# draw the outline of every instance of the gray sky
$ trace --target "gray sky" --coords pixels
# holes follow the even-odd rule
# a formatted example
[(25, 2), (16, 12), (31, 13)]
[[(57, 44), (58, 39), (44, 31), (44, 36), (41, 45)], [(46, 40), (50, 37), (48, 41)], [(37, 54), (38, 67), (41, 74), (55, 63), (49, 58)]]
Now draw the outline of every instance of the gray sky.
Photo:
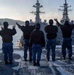
[[(19, 20), (25, 21), (26, 20), (33, 19), (34, 22), (35, 19), (35, 15), (34, 15), (29, 12), (34, 11), (35, 11), (35, 8), (31, 7), (36, 3), (37, 0), (0, 0), (0, 18), (7, 18)], [(41, 19), (44, 20), (45, 19), (49, 20), (51, 18), (56, 18), (61, 19), (62, 17), (62, 12), (61, 12), (57, 10), (61, 7), (58, 6), (63, 5), (64, 1), (65, 0), (40, 0), (41, 5), (45, 6), (42, 8), (41, 7), (41, 11), (45, 12), (45, 14), (41, 14)], [(73, 9), (73, 10), (73, 11), (69, 12), (69, 16), (71, 20), (72, 18), (74, 21), (74, 16), (73, 18), (74, 15), (74, 11), (73, 6), (74, 8), (74, 0), (68, 0), (66, 1), (70, 4), (68, 5), (72, 5), (71, 9)]]

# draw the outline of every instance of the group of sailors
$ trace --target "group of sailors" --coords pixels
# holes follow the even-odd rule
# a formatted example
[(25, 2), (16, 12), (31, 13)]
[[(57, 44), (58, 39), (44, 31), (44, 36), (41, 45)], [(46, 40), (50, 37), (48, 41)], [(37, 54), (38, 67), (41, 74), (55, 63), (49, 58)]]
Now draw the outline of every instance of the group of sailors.
[[(56, 59), (55, 49), (56, 47), (56, 39), (58, 31), (58, 27), (60, 27), (62, 34), (63, 41), (62, 44), (62, 56), (65, 61), (66, 57), (66, 47), (68, 50), (68, 59), (71, 60), (72, 60), (72, 38), (71, 40), (72, 31), (74, 28), (74, 24), (70, 24), (69, 21), (64, 21), (66, 22), (62, 25), (59, 23), (57, 19), (53, 19), (56, 21), (57, 25), (57, 26), (52, 24), (55, 22), (51, 19), (49, 21), (49, 25), (45, 26), (44, 30), (46, 33), (47, 43), (45, 43), (45, 39), (43, 31), (40, 30), (40, 26), (42, 26), (38, 23), (36, 23), (35, 26), (30, 26), (29, 21), (27, 21), (25, 22), (25, 26), (22, 26), (16, 22), (16, 24), (20, 29), (23, 33), (24, 41), (24, 60), (27, 61), (27, 52), (29, 49), (29, 61), (34, 63), (32, 64), (35, 66), (40, 66), (40, 62), (41, 58), (42, 49), (45, 47), (47, 51), (46, 57), (47, 61), (50, 61), (50, 48), (52, 51), (52, 61), (55, 61)], [(0, 35), (2, 38), (3, 43), (2, 44), (2, 49), (4, 56), (4, 60), (5, 64), (13, 64), (13, 50), (14, 52), (13, 47), (13, 42), (12, 44), (13, 38), (13, 34), (14, 36), (17, 32), (15, 27), (14, 25), (12, 29), (9, 29), (8, 26), (9, 26), (8, 22), (5, 21), (3, 24), (3, 26), (0, 31)]]

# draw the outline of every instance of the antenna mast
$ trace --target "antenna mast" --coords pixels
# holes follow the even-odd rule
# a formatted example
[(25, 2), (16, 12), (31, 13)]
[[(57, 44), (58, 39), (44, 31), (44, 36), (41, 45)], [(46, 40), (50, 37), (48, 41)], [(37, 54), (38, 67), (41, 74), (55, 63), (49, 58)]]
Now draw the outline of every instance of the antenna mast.
[(41, 19), (40, 18), (40, 13), (45, 13), (46, 12), (41, 12), (40, 9), (40, 8), (44, 7), (39, 3), (39, 0), (36, 1), (38, 2), (34, 5), (32, 6), (37, 9), (36, 10), (35, 12), (32, 11), (31, 13), (36, 15), (35, 21), (36, 23), (40, 23)]

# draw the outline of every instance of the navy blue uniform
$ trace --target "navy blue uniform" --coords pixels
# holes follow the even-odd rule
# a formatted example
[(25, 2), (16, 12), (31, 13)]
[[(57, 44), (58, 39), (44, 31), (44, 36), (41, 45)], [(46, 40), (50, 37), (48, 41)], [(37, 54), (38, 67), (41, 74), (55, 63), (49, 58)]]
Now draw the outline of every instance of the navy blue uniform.
[(32, 51), (30, 46), (29, 45), (30, 35), (33, 30), (34, 30), (34, 26), (28, 26), (30, 25), (26, 26), (21, 26), (18, 24), (17, 24), (20, 29), (22, 30), (24, 39), (24, 58), (26, 62), (27, 58), (27, 52), (29, 48), (29, 59), (31, 62), (32, 58)]
[(50, 56), (50, 47), (52, 50), (52, 59), (54, 62), (55, 58), (55, 51), (56, 43), (56, 39), (55, 39), (57, 36), (58, 29), (57, 26), (49, 25), (45, 27), (45, 30), (47, 38), (47, 43), (46, 47), (47, 51), (47, 59), (49, 62)]
[[(30, 46), (32, 46), (33, 56), (33, 62), (34, 66), (37, 65), (39, 66), (40, 64), (39, 63), (41, 59), (42, 47), (45, 47), (45, 42), (44, 33), (43, 32), (38, 29), (40, 28), (33, 30), (32, 34), (31, 32), (30, 42)], [(37, 62), (36, 59), (36, 54), (37, 56)], [(40, 26), (40, 24), (36, 24), (39, 26)]]
[(73, 28), (74, 30), (74, 25), (69, 24), (67, 20), (64, 25), (62, 25), (57, 21), (56, 21), (58, 25), (58, 27), (59, 25), (62, 32), (63, 41), (62, 44), (62, 54), (65, 60), (66, 54), (66, 47), (68, 50), (68, 55), (70, 61), (72, 58), (72, 40), (71, 37)]
[(0, 34), (2, 38), (3, 44), (2, 43), (2, 48), (4, 55), (4, 60), (7, 64), (8, 60), (11, 64), (13, 60), (13, 45), (12, 40), (13, 42), (13, 37), (12, 36), (16, 34), (16, 32), (15, 28), (12, 29), (4, 28), (0, 31)]

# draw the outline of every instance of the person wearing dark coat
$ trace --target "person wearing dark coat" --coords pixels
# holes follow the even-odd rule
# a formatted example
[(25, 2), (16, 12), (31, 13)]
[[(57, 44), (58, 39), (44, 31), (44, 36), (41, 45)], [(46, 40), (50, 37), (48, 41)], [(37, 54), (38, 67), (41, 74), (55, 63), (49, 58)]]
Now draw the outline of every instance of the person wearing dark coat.
[(26, 21), (25, 24), (25, 26), (22, 26), (16, 22), (17, 26), (20, 28), (23, 33), (24, 41), (24, 60), (27, 61), (27, 52), (29, 48), (29, 60), (31, 63), (32, 59), (32, 51), (30, 46), (29, 45), (29, 41), (31, 32), (34, 30), (34, 26), (29, 26), (29, 21)]
[(68, 54), (69, 60), (72, 60), (72, 39), (71, 38), (72, 32), (74, 28), (74, 24), (70, 24), (69, 21), (66, 20), (64, 24), (62, 25), (59, 23), (57, 19), (55, 19), (55, 20), (57, 24), (60, 28), (62, 32), (63, 41), (62, 44), (62, 54), (65, 61), (66, 57), (66, 47), (68, 50)]
[(13, 42), (12, 44), (13, 39), (13, 35), (17, 34), (16, 33), (15, 25), (14, 27), (13, 25), (13, 29), (9, 29), (8, 26), (9, 25), (8, 22), (5, 21), (3, 24), (3, 26), (4, 26), (0, 32), (0, 34), (2, 38), (3, 44), (2, 45), (2, 49), (3, 51), (5, 64), (12, 64), (13, 62)]
[[(38, 22), (35, 26), (35, 28), (31, 34), (30, 39), (30, 46), (32, 46), (33, 56), (32, 60), (33, 58), (33, 65), (36, 66), (40, 66), (41, 55), (42, 51), (42, 47), (45, 47), (45, 41), (44, 34), (40, 29), (40, 24)], [(37, 60), (36, 61), (36, 59), (37, 59)]]
[(49, 62), (50, 58), (50, 47), (52, 50), (52, 61), (55, 61), (55, 53), (56, 41), (57, 34), (58, 30), (57, 26), (54, 26), (53, 24), (53, 20), (51, 18), (49, 21), (49, 25), (44, 28), (45, 32), (46, 32), (47, 42), (46, 48), (47, 50), (47, 59)]

